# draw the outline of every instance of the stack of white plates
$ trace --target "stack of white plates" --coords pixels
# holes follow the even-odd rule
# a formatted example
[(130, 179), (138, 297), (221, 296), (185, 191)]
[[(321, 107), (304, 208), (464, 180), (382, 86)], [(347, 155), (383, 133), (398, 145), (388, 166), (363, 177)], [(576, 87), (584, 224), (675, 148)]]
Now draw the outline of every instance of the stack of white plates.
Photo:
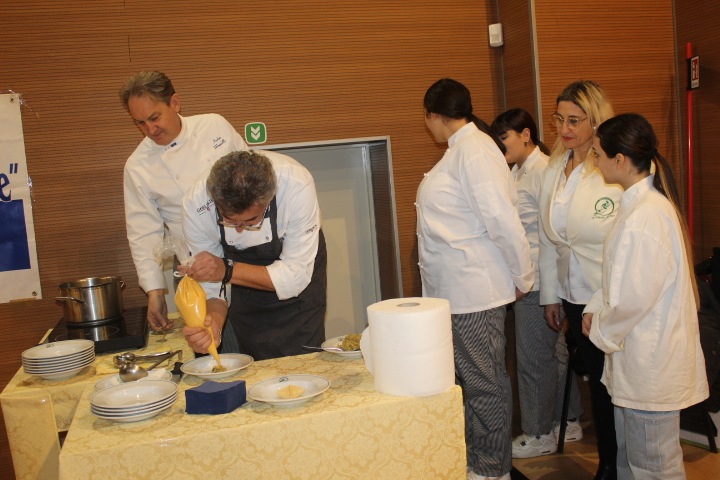
[(22, 353), (22, 361), (24, 370), (27, 374), (36, 375), (47, 380), (56, 380), (68, 378), (77, 374), (84, 368), (93, 363), (95, 356), (94, 342), (90, 340), (76, 339), (43, 344), (30, 348)]
[(98, 417), (119, 422), (135, 422), (153, 417), (172, 406), (178, 397), (178, 385), (172, 381), (162, 380), (148, 380), (140, 382), (131, 382), (107, 388), (93, 394), (90, 399), (91, 412)]

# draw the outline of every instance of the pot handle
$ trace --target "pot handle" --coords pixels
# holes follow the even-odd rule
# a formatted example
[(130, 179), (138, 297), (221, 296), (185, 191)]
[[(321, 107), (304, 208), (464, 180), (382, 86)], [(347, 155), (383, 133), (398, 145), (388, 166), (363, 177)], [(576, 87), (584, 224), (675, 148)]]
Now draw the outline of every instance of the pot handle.
[(82, 304), (85, 305), (86, 302), (84, 300), (80, 299), (71, 296), (69, 297), (55, 297), (55, 300), (65, 301), (70, 300), (72, 300)]

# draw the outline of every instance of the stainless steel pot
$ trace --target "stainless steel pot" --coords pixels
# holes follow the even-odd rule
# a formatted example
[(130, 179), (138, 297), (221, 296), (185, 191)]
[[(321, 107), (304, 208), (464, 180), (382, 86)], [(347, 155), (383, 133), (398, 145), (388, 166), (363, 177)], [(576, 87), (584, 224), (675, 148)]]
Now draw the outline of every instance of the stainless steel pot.
[(87, 324), (92, 325), (114, 317), (119, 317), (123, 311), (122, 289), (124, 285), (120, 277), (107, 276), (103, 277), (91, 277), (61, 284), (59, 288), (62, 296), (56, 297), (56, 301), (63, 303), (64, 318), (66, 322)]

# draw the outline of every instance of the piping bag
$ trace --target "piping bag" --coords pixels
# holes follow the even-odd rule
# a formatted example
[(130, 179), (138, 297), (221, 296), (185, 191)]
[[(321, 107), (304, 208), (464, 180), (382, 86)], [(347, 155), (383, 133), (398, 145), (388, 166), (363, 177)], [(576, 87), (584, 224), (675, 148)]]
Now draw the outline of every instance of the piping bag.
[(207, 314), (206, 303), (206, 296), (205, 292), (198, 282), (186, 275), (179, 281), (175, 296), (175, 303), (183, 318), (186, 324), (191, 327), (198, 327), (207, 329), (211, 337), (211, 343), (208, 350), (218, 364), (213, 368), (213, 372), (221, 372), (225, 370), (221, 363), (217, 350), (217, 345), (212, 330), (204, 325), (204, 322)]

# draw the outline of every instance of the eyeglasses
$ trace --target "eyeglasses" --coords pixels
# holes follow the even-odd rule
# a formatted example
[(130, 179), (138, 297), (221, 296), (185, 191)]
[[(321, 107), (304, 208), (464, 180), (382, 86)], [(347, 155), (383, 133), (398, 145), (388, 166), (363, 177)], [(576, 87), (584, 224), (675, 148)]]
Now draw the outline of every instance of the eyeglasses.
[(270, 205), (268, 204), (264, 212), (263, 217), (259, 223), (254, 225), (246, 225), (242, 223), (241, 224), (235, 223), (225, 222), (221, 220), (218, 220), (218, 224), (227, 228), (240, 228), (244, 230), (251, 231), (257, 231), (261, 230), (265, 219), (268, 215)]
[(588, 117), (581, 118), (574, 116), (570, 116), (566, 118), (556, 113), (551, 116), (551, 120), (557, 129), (561, 129), (564, 123), (566, 123), (570, 129), (576, 129), (580, 123), (587, 119)]

